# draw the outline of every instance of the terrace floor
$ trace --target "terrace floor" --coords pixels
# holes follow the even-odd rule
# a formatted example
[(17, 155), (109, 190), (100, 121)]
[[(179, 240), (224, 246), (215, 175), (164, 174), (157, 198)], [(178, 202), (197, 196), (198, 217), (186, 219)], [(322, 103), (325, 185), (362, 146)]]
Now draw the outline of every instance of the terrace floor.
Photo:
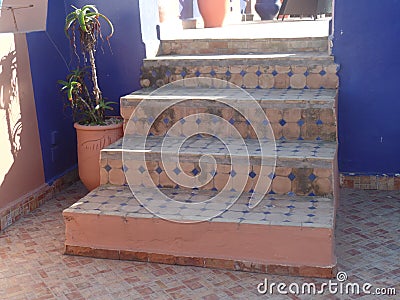
[(243, 22), (236, 24), (231, 24), (216, 28), (178, 29), (179, 27), (173, 24), (165, 24), (161, 26), (161, 40), (188, 39), (236, 39), (275, 38), (293, 38), (316, 37), (325, 37), (329, 35), (329, 22), (331, 18), (323, 18), (315, 20), (308, 18), (293, 18), (285, 21), (278, 20), (268, 21), (253, 21)]
[[(84, 187), (78, 182), (57, 195), (49, 202), (23, 218), (0, 234), (0, 299), (196, 299), (244, 299), (267, 298), (271, 296), (257, 294), (257, 285), (267, 278), (269, 282), (326, 284), (326, 279), (301, 278), (219, 270), (201, 268), (126, 261), (107, 260), (63, 255), (64, 225), (61, 211), (74, 203), (87, 193)], [(338, 270), (347, 273), (349, 282), (363, 284), (367, 282), (375, 287), (384, 288), (395, 287), (400, 294), (400, 192), (365, 191), (342, 189), (336, 231), (336, 248), (338, 259)], [(377, 296), (368, 295), (364, 296), (334, 295), (325, 294), (318, 299), (377, 299)], [(274, 294), (273, 299), (310, 299), (310, 295), (297, 296), (279, 295)], [(388, 296), (380, 296), (379, 299), (394, 299)]]

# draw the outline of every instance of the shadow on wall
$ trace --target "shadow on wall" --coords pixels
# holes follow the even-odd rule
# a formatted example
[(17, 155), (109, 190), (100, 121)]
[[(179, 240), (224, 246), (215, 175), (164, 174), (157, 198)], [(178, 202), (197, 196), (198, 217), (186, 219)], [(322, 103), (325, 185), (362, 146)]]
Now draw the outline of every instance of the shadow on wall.
[[(15, 35), (15, 41), (13, 34), (1, 34), (0, 39), (2, 46), (0, 49), (0, 151), (0, 209), (4, 208), (8, 204), (13, 201), (37, 188), (44, 183), (44, 179), (36, 117), (29, 68), (29, 61), (24, 58), (24, 44), (26, 48), (25, 35), (22, 34)], [(22, 46), (22, 53), (19, 54), (18, 46)], [(4, 51), (6, 47), (10, 49)]]

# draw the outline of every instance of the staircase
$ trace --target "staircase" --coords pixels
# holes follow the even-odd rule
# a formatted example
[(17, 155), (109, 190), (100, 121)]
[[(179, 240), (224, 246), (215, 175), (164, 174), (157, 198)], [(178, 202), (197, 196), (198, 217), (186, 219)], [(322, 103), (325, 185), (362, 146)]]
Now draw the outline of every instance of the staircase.
[(338, 82), (338, 67), (328, 54), (328, 39), (318, 38), (217, 40), (211, 39), (162, 41), (158, 57), (144, 60), (141, 82), (143, 89), (121, 98), (121, 114), (125, 121), (125, 137), (101, 152), (101, 186), (63, 212), (66, 225), (66, 254), (226, 269), (287, 275), (332, 278), (335, 274), (334, 229), (338, 192), (336, 106)]

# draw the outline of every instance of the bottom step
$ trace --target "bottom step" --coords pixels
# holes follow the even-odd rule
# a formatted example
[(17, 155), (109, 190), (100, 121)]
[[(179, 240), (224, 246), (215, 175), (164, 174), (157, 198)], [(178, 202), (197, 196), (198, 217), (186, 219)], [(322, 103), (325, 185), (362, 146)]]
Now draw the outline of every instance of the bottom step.
[[(163, 189), (163, 193), (180, 202), (177, 210), (175, 206), (168, 215), (175, 215), (172, 221), (162, 219), (145, 210), (146, 203), (139, 203), (127, 187), (106, 185), (98, 188), (67, 209), (63, 213), (66, 225), (66, 254), (173, 264), (267, 273), (285, 275), (332, 278), (335, 274), (336, 258), (334, 254), (334, 216), (335, 212), (333, 200), (329, 198), (267, 195), (256, 208), (248, 208), (247, 201), (249, 194), (242, 195), (235, 204), (217, 216), (205, 221), (200, 220), (211, 210), (219, 210), (222, 203), (210, 203), (202, 202), (211, 195), (209, 191), (197, 190), (193, 191), (169, 189)], [(145, 201), (158, 201), (147, 195)], [(205, 204), (193, 208), (192, 203)], [(164, 210), (172, 209), (164, 206)]]

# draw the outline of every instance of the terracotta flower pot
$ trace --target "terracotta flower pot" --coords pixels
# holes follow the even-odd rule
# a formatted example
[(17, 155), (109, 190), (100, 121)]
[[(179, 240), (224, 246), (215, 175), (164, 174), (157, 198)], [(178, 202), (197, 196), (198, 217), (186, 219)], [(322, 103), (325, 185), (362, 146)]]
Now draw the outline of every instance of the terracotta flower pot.
[(93, 190), (100, 185), (100, 151), (105, 147), (115, 142), (123, 136), (122, 122), (122, 123), (103, 126), (87, 126), (76, 123), (73, 125), (76, 129), (77, 135), (78, 166), (79, 172), (79, 176), (82, 182), (89, 191)]
[(203, 19), (204, 23), (204, 27), (208, 28), (213, 27), (219, 27), (223, 26), (223, 24), (229, 10), (230, 4), (230, 0), (197, 0), (198, 4), (199, 11)]

